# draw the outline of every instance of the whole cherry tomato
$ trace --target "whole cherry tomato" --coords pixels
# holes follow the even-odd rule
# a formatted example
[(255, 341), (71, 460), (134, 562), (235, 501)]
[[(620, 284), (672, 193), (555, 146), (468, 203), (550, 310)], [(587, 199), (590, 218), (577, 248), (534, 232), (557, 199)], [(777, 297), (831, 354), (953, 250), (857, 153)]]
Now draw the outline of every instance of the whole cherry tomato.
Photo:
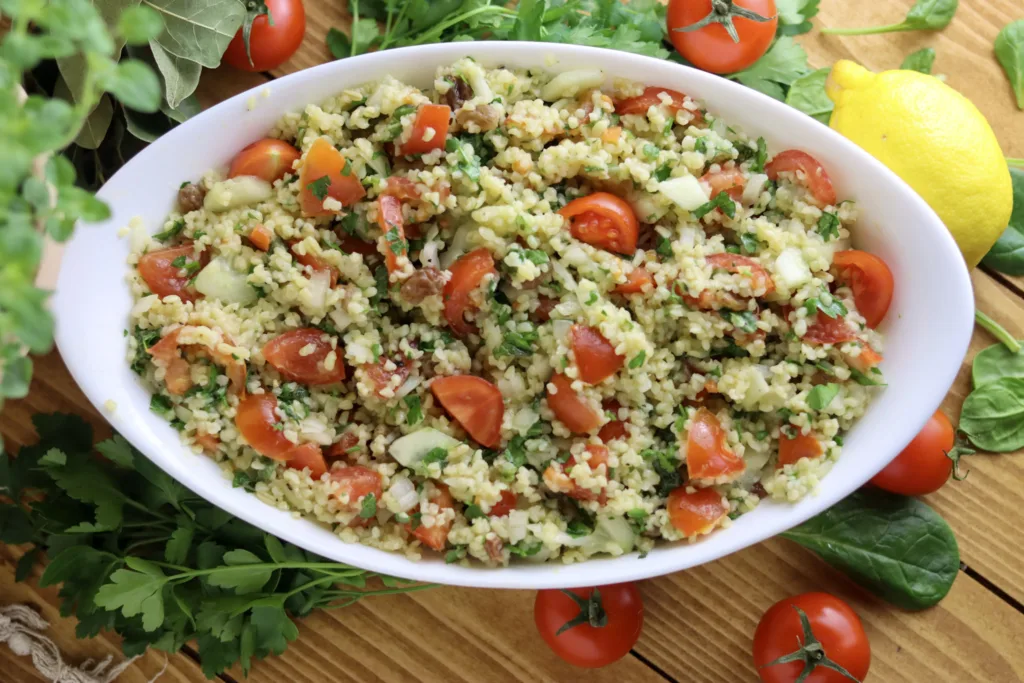
[(894, 288), (894, 278), (886, 263), (878, 256), (859, 250), (843, 250), (835, 253), (833, 261), (838, 280), (849, 285), (853, 292), (857, 309), (864, 317), (869, 327), (875, 328), (882, 322), (891, 304)]
[[(305, 11), (301, 0), (266, 0), (262, 3), (255, 0), (246, 0), (248, 15), (243, 26), (233, 38), (224, 55), (224, 61), (236, 68), (254, 72), (268, 71), (276, 68), (286, 61), (295, 53), (302, 42), (306, 26)], [(265, 11), (261, 11), (260, 5), (265, 5)], [(249, 35), (246, 41), (247, 25)]]
[(711, 0), (670, 0), (667, 13), (669, 37), (678, 52), (698, 68), (720, 74), (736, 72), (747, 68), (765, 54), (775, 37), (778, 19), (775, 0), (736, 0), (721, 4), (727, 11), (719, 11)]
[(890, 492), (910, 496), (915, 496), (931, 493), (941, 488), (950, 477), (954, 462), (947, 454), (954, 448), (955, 432), (950, 420), (940, 411), (936, 411), (921, 431), (897, 457), (871, 480), (872, 484)]
[(632, 582), (591, 588), (582, 588), (567, 590), (538, 590), (534, 610), (535, 623), (541, 636), (557, 655), (570, 664), (586, 668), (598, 668), (612, 663), (626, 655), (638, 640), (643, 624), (643, 603), (638, 589)]

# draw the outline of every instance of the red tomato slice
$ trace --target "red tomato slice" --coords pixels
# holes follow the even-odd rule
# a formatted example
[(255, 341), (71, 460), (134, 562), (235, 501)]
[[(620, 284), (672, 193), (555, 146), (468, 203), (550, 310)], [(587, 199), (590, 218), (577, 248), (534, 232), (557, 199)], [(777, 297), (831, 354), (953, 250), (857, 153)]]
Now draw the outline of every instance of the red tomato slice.
[(726, 434), (718, 418), (706, 408), (699, 408), (692, 418), (687, 438), (687, 454), (686, 461), (688, 473), (691, 479), (719, 483), (736, 479), (745, 469), (745, 462), (728, 447)]
[(549, 388), (546, 395), (548, 404), (555, 415), (570, 431), (579, 434), (584, 434), (599, 428), (601, 424), (601, 415), (581, 399), (571, 386), (571, 381), (564, 374), (554, 374), (548, 382), (556, 387), (558, 393), (552, 393)]
[(775, 156), (765, 167), (765, 172), (771, 180), (776, 181), (781, 173), (803, 174), (797, 176), (807, 187), (816, 200), (823, 206), (835, 205), (837, 196), (829, 175), (822, 165), (813, 156), (798, 150), (786, 150)]
[(334, 198), (344, 206), (351, 206), (363, 198), (366, 192), (351, 166), (340, 152), (326, 138), (320, 137), (312, 144), (301, 167), (299, 176), (300, 192), (300, 201), (303, 215), (313, 217), (332, 215), (335, 213), (324, 209), (323, 200), (317, 197), (310, 185), (326, 177), (329, 181), (326, 190), (326, 197)]
[(241, 400), (236, 410), (235, 425), (249, 445), (260, 454), (278, 461), (286, 461), (296, 444), (288, 440), (280, 430), (274, 427), (280, 423), (275, 411), (277, 407), (277, 399), (272, 393), (250, 395)]
[(799, 433), (791, 439), (784, 434), (780, 434), (779, 453), (777, 464), (777, 468), (781, 468), (786, 465), (793, 464), (805, 457), (813, 459), (819, 457), (824, 453), (821, 443), (813, 436)]
[(310, 469), (311, 477), (315, 480), (319, 480), (322, 475), (327, 472), (327, 466), (323, 454), (319, 445), (314, 443), (305, 443), (294, 448), (286, 454), (286, 458), (287, 466), (293, 469), (302, 470), (308, 467)]
[(378, 241), (378, 249), (384, 257), (388, 273), (394, 273), (398, 268), (398, 257), (408, 255), (408, 243), (405, 238), (404, 223), (401, 202), (395, 197), (391, 195), (384, 195), (378, 198), (378, 221), (382, 234)]
[(475, 331), (475, 327), (465, 321), (464, 314), (470, 305), (470, 295), (480, 284), (486, 275), (497, 273), (492, 255), (484, 248), (480, 248), (462, 256), (450, 266), (451, 278), (444, 286), (443, 297), (445, 305), (445, 317), (453, 331), (461, 338)]
[(316, 255), (310, 254), (300, 254), (295, 250), (295, 246), (299, 241), (293, 240), (289, 244), (292, 255), (295, 260), (303, 266), (307, 266), (315, 271), (322, 272), (328, 272), (330, 276), (330, 286), (333, 288), (338, 282), (340, 275), (339, 270)]
[(150, 347), (147, 351), (153, 358), (161, 361), (165, 366), (165, 376), (164, 380), (168, 391), (171, 395), (179, 396), (184, 394), (193, 386), (189, 362), (183, 358), (178, 343), (178, 337), (182, 328), (177, 328), (160, 339), (157, 343)]
[(500, 391), (495, 385), (479, 377), (468, 375), (456, 375), (435, 379), (431, 386), (432, 393), (439, 402), (475, 441), (489, 448), (495, 448), (501, 443), (500, 434), (504, 412), (504, 401)]
[(750, 278), (752, 288), (757, 290), (764, 289), (764, 297), (773, 293), (776, 288), (773, 280), (767, 270), (754, 259), (744, 256), (727, 252), (708, 255), (705, 260), (715, 269), (720, 268), (730, 273), (746, 275)]
[(251, 231), (248, 238), (254, 247), (262, 251), (267, 252), (272, 242), (273, 234), (268, 228), (261, 224), (257, 224)]
[(420, 198), (420, 193), (417, 189), (416, 182), (407, 177), (401, 176), (391, 176), (387, 178), (386, 187), (382, 190), (382, 194), (390, 195), (400, 200), (405, 201), (416, 200)]
[(589, 384), (596, 384), (611, 376), (623, 367), (625, 359), (615, 353), (614, 348), (596, 328), (576, 324), (570, 329), (571, 344), (578, 368), (580, 379)]
[(654, 288), (654, 279), (647, 269), (641, 266), (636, 268), (630, 272), (625, 283), (616, 286), (614, 292), (622, 294), (627, 294), (642, 293), (647, 287)]
[(730, 169), (707, 173), (699, 179), (710, 186), (710, 194), (713, 198), (720, 193), (725, 192), (735, 201), (740, 201), (743, 195), (746, 179), (743, 173), (737, 169)]
[(203, 451), (209, 454), (216, 453), (219, 448), (221, 442), (218, 436), (205, 432), (197, 432), (194, 438), (196, 442), (202, 447)]
[(516, 508), (517, 502), (517, 495), (513, 492), (507, 489), (502, 491), (500, 500), (492, 506), (488, 516), (495, 517), (500, 517), (507, 516), (510, 512)]
[(348, 498), (347, 506), (350, 511), (359, 509), (363, 498), (372, 494), (379, 501), (382, 494), (382, 478), (379, 473), (366, 467), (358, 466), (337, 467), (332, 470), (330, 476), (332, 481), (339, 485), (333, 494), (341, 500), (342, 494), (347, 494)]
[(729, 512), (729, 505), (724, 501), (722, 496), (713, 489), (706, 488), (688, 492), (687, 487), (683, 486), (672, 491), (667, 499), (666, 506), (672, 525), (688, 537), (692, 537), (710, 532)]
[(352, 451), (359, 445), (359, 438), (354, 429), (343, 433), (336, 442), (330, 445), (325, 453), (326, 457), (334, 459), (340, 458), (345, 459), (356, 451)]
[[(440, 520), (434, 526), (428, 527), (420, 525), (413, 529), (411, 524), (405, 524), (406, 529), (417, 539), (425, 545), (436, 551), (442, 551), (447, 544), (447, 537), (453, 522), (448, 520), (441, 522)], [(442, 510), (454, 508), (455, 502), (447, 487), (442, 484), (435, 483), (436, 490), (429, 498), (431, 502), (439, 506)]]
[[(620, 115), (635, 114), (645, 115), (652, 106), (662, 105), (661, 93), (665, 93), (671, 98), (671, 102), (666, 105), (673, 113), (684, 107), (686, 97), (683, 93), (665, 88), (652, 86), (646, 88), (641, 95), (616, 102), (615, 107), (616, 113)], [(693, 124), (698, 125), (703, 122), (704, 118), (701, 111), (691, 111), (694, 117)]]
[(894, 288), (894, 278), (886, 263), (880, 258), (872, 254), (858, 250), (846, 250), (834, 253), (834, 266), (838, 273), (838, 278), (852, 288), (858, 311), (864, 316), (868, 326), (875, 329), (884, 319), (892, 300)]
[[(374, 384), (375, 393), (381, 398), (387, 398), (382, 393), (385, 389), (390, 388), (397, 390), (406, 379), (410, 373), (410, 367), (395, 361), (396, 369), (392, 371), (385, 368), (387, 360), (382, 358), (378, 364), (366, 364), (362, 366), (368, 377)], [(392, 378), (396, 376), (400, 378), (397, 385), (393, 383)]]
[[(198, 262), (204, 268), (209, 261), (209, 254), (205, 250), (196, 256), (192, 241), (177, 246), (147, 253), (140, 257), (137, 266), (140, 275), (146, 283), (151, 292), (162, 299), (169, 296), (177, 296), (183, 301), (194, 301), (202, 297), (189, 283), (198, 270), (185, 270), (191, 264)], [(176, 261), (185, 265), (173, 265)]]
[[(428, 153), (436, 149), (444, 149), (446, 142), (451, 114), (451, 109), (448, 105), (428, 104), (419, 107), (412, 129), (410, 138), (396, 149), (396, 154), (403, 155), (411, 155)], [(430, 140), (424, 139), (428, 129), (433, 129), (434, 133)]]
[(851, 355), (846, 356), (847, 364), (865, 374), (878, 365), (884, 360), (882, 356), (876, 352), (870, 345), (863, 344), (859, 355), (855, 356)]
[[(598, 434), (599, 438), (606, 443), (613, 440), (628, 437), (628, 431), (626, 427), (626, 423), (616, 418), (602, 426)], [(621, 406), (617, 400), (613, 399), (605, 399), (602, 403), (603, 409), (616, 415)]]
[(625, 200), (606, 192), (597, 192), (590, 195), (576, 199), (570, 202), (558, 212), (568, 222), (572, 236), (590, 245), (609, 251), (631, 256), (635, 251), (639, 232), (639, 223), (630, 205)]
[(832, 318), (819, 311), (815, 322), (809, 326), (803, 338), (806, 342), (814, 344), (836, 344), (858, 340), (856, 332), (843, 318)]
[(271, 183), (281, 178), (292, 170), (294, 163), (299, 160), (301, 154), (294, 146), (282, 140), (271, 138), (264, 138), (248, 145), (239, 152), (232, 161), (228, 173), (229, 178), (241, 176), (254, 176)]
[[(336, 383), (345, 379), (345, 370), (343, 360), (343, 350), (340, 346), (336, 348), (332, 346), (325, 333), (315, 328), (300, 328), (283, 333), (265, 344), (262, 351), (264, 357), (285, 379), (313, 386)], [(328, 370), (325, 365), (327, 356), (333, 351), (335, 355), (333, 366)], [(308, 347), (312, 347), (312, 351), (308, 351)]]

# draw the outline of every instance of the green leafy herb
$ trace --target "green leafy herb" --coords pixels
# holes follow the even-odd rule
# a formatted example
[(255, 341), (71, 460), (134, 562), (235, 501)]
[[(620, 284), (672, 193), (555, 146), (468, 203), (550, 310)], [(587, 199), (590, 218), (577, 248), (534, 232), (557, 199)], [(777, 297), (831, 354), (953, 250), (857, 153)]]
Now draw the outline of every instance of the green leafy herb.
[(663, 258), (672, 258), (674, 254), (673, 253), (672, 246), (670, 240), (658, 234), (657, 238), (656, 253)]
[(1024, 377), (1006, 376), (989, 381), (972, 391), (964, 402), (959, 425), (960, 430), (967, 435), (972, 443), (979, 448), (993, 452), (1009, 452), (1024, 448)]
[(361, 502), (359, 516), (363, 519), (369, 519), (375, 516), (377, 512), (377, 504), (376, 495), (373, 493), (369, 493), (364, 496)]
[(1014, 93), (1018, 109), (1024, 110), (1024, 19), (1018, 19), (1002, 29), (995, 40), (994, 47), (996, 56), (1006, 73)]
[(877, 379), (854, 368), (850, 368), (851, 378), (858, 384), (864, 386), (885, 386), (885, 383)]
[(170, 419), (174, 416), (173, 409), (173, 405), (168, 397), (160, 394), (153, 394), (150, 403), (150, 410), (160, 416), (166, 419)]
[(950, 24), (958, 7), (958, 0), (917, 0), (902, 22), (883, 26), (862, 28), (822, 28), (820, 33), (838, 35), (864, 35), (903, 31), (926, 30), (934, 31), (942, 29)]
[(473, 145), (455, 137), (449, 137), (446, 143), (446, 152), (455, 154), (458, 160), (454, 167), (456, 170), (460, 171), (470, 180), (474, 182), (478, 182), (480, 178), (481, 164), (480, 160), (476, 155)]
[(448, 450), (442, 447), (437, 447), (430, 450), (421, 460), (419, 464), (424, 468), (434, 463), (440, 463), (442, 470), (446, 463), (448, 452)]
[(812, 28), (811, 19), (818, 14), (820, 0), (776, 0), (778, 23), (777, 34), (783, 36), (794, 36), (810, 32)]
[(530, 249), (524, 249), (522, 253), (527, 260), (537, 265), (541, 265), (549, 262), (549, 257), (547, 253), (542, 250)]
[(972, 383), (974, 390), (1004, 378), (1013, 377), (1024, 379), (1024, 353), (1014, 353), (1001, 344), (995, 344), (984, 349), (975, 355), (972, 366)]
[(402, 118), (416, 112), (416, 107), (412, 105), (401, 105), (392, 114), (387, 123), (386, 128), (382, 131), (381, 136), (384, 141), (390, 141), (398, 138), (401, 134), (403, 129)]
[(529, 557), (538, 554), (544, 545), (539, 539), (531, 537), (523, 540), (516, 544), (506, 546), (512, 555), (520, 557)]
[(842, 301), (827, 292), (823, 292), (819, 297), (812, 297), (805, 302), (804, 307), (809, 317), (813, 318), (819, 311), (829, 317), (835, 319), (847, 315), (848, 311)]
[(307, 184), (307, 189), (321, 202), (327, 198), (328, 194), (328, 189), (331, 184), (331, 178), (327, 175), (325, 175)]
[(839, 238), (840, 222), (837, 214), (825, 211), (822, 214), (818, 221), (816, 230), (825, 242)]
[(185, 227), (185, 221), (182, 219), (178, 219), (166, 230), (153, 235), (153, 239), (163, 242), (166, 242), (181, 234)]
[(1007, 229), (1003, 233), (982, 261), (983, 264), (997, 271), (1011, 275), (1024, 275), (1024, 169), (1011, 167), (1009, 170), (1013, 189), (1013, 208)]
[(635, 369), (640, 367), (644, 364), (646, 357), (646, 352), (642, 350), (629, 361), (628, 366), (630, 369)]
[(654, 177), (657, 181), (662, 182), (666, 180), (670, 177), (672, 169), (671, 165), (666, 164), (657, 168), (654, 173)]
[(539, 339), (539, 333), (535, 330), (532, 329), (523, 331), (518, 330), (508, 331), (504, 333), (502, 343), (495, 349), (493, 354), (495, 358), (504, 357), (526, 357), (531, 356), (534, 352), (534, 345)]
[(403, 400), (408, 409), (407, 418), (407, 423), (411, 426), (417, 424), (424, 419), (421, 407), (421, 399), (417, 396), (413, 394), (405, 396)]
[(835, 383), (828, 383), (815, 386), (809, 393), (807, 400), (808, 405), (812, 410), (821, 411), (828, 407), (838, 394), (840, 389), (840, 385)]
[(763, 173), (764, 171), (767, 160), (767, 145), (766, 140), (762, 137), (758, 137), (756, 144), (756, 151), (750, 169), (752, 173)]
[(825, 84), (830, 72), (830, 68), (822, 68), (806, 74), (793, 81), (785, 100), (786, 104), (799, 110), (827, 125), (831, 117), (834, 106), (832, 100), (826, 95)]
[(911, 70), (930, 75), (932, 72), (933, 65), (937, 54), (933, 48), (928, 47), (919, 50), (912, 53), (905, 58), (901, 64), (900, 69), (905, 70)]
[(762, 242), (753, 233), (745, 232), (741, 232), (739, 235), (741, 251), (746, 254), (755, 254), (760, 250)]
[(739, 311), (733, 311), (726, 309), (721, 309), (722, 317), (738, 329), (744, 332), (751, 334), (757, 332), (758, 328), (757, 326), (758, 318), (753, 312), (747, 310)]
[(451, 564), (459, 561), (465, 558), (467, 554), (467, 546), (458, 546), (446, 552), (444, 559), (446, 564)]
[(865, 487), (828, 510), (782, 535), (820, 555), (825, 561), (844, 572), (856, 582), (881, 598), (903, 609), (918, 610), (936, 605), (948, 592), (959, 571), (960, 556), (955, 538), (947, 523), (926, 504), (915, 498), (895, 495)]
[(699, 220), (712, 211), (716, 209), (721, 209), (724, 214), (730, 218), (735, 218), (736, 206), (734, 202), (725, 191), (721, 191), (713, 199), (697, 208), (692, 213), (695, 219)]
[(468, 520), (484, 517), (486, 516), (481, 507), (476, 504), (471, 504), (466, 506), (464, 513), (465, 518)]
[(764, 56), (747, 69), (729, 76), (729, 78), (784, 102), (789, 88), (796, 80), (810, 71), (807, 55), (803, 48), (790, 37), (786, 36), (777, 39)]

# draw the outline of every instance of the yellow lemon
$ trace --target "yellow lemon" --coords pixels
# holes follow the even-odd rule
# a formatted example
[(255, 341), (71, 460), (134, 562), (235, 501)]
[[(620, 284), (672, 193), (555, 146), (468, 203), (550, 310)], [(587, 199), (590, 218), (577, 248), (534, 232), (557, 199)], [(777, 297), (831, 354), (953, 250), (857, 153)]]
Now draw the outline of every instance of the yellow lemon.
[(891, 169), (923, 197), (944, 222), (956, 241), (969, 267), (976, 266), (1008, 225), (1013, 203), (1011, 180), (1007, 163), (991, 127), (973, 103), (935, 77), (913, 71), (893, 70), (876, 74), (851, 61), (842, 60), (834, 64), (826, 86), (827, 94), (836, 105), (830, 121), (831, 127), (870, 153)]

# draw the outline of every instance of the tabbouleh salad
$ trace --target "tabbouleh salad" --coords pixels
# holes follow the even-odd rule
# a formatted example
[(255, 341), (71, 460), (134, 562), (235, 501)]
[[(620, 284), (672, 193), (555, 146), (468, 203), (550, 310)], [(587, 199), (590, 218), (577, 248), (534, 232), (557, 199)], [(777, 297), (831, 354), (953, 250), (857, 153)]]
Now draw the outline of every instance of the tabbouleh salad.
[(607, 79), (602, 72), (487, 69), (469, 58), (438, 69), (432, 88), (423, 91), (388, 76), (283, 117), (269, 135), (241, 151), (226, 171), (214, 170), (179, 188), (178, 206), (156, 235), (132, 225), (130, 364), (153, 392), (152, 409), (168, 418), (192, 450), (212, 456), (234, 482), (268, 504), (329, 526), (344, 540), (418, 557), (437, 552), (450, 562), (578, 561), (594, 555), (649, 551), (657, 541), (695, 540), (753, 509), (763, 497), (794, 502), (812, 491), (840, 455), (843, 437), (882, 386), (879, 325), (890, 303), (871, 283), (892, 276), (882, 260), (849, 246), (856, 205), (838, 199), (825, 168), (802, 150), (768, 153), (764, 139), (750, 139), (682, 92)]

